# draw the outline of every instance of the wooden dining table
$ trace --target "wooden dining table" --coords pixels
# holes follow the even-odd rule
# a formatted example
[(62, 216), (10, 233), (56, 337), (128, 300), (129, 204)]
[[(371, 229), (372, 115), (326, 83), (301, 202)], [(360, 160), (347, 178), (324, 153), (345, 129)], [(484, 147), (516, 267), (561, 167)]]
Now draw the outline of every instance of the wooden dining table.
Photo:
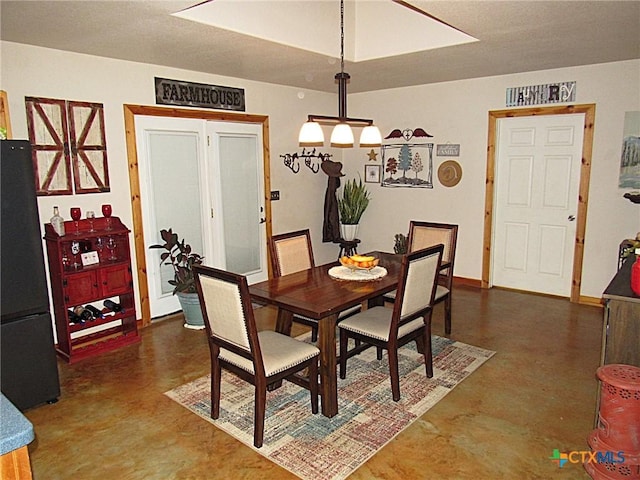
[(380, 259), (378, 264), (388, 271), (384, 277), (371, 280), (341, 280), (331, 277), (328, 272), (330, 268), (339, 265), (338, 261), (291, 274), (271, 279), (249, 286), (250, 294), (255, 301), (274, 305), (278, 307), (276, 331), (290, 335), (293, 315), (298, 314), (318, 320), (318, 346), (320, 354), (321, 405), (323, 414), (328, 417), (334, 417), (338, 412), (336, 330), (338, 313), (346, 309), (366, 302), (368, 306), (383, 305), (382, 295), (397, 288), (402, 256), (381, 252), (371, 252), (367, 255), (373, 255)]

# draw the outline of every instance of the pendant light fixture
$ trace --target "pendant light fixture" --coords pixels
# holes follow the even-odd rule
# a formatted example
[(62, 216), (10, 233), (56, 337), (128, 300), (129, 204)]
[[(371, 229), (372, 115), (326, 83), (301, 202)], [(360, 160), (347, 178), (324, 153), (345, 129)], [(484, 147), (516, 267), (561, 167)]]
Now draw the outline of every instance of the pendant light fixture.
[(349, 74), (344, 71), (344, 0), (340, 0), (341, 60), (341, 71), (335, 75), (335, 79), (338, 84), (338, 117), (315, 115), (308, 115), (308, 121), (303, 124), (299, 134), (299, 146), (304, 147), (311, 147), (324, 146), (324, 136), (321, 125), (334, 125), (330, 141), (331, 147), (344, 148), (350, 148), (354, 146), (354, 139), (352, 127), (364, 127), (361, 134), (359, 147), (379, 147), (382, 142), (381, 134), (378, 128), (373, 124), (373, 120), (352, 118), (347, 117), (347, 84), (350, 78)]

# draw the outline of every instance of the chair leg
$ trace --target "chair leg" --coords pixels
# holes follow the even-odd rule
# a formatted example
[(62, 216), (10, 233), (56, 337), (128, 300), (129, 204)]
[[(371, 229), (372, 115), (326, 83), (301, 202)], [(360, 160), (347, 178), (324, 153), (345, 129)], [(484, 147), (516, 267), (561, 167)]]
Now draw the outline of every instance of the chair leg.
[(444, 315), (445, 313), (445, 334), (451, 334), (451, 322), (452, 318), (451, 307), (452, 307), (451, 294), (449, 294), (445, 299), (445, 304), (444, 306), (445, 310)]
[(311, 328), (312, 332), (312, 336), (311, 338), (312, 342), (317, 342), (318, 338), (318, 327), (316, 326), (312, 326)]
[(339, 375), (341, 379), (345, 379), (346, 377), (347, 348), (348, 338), (347, 331), (341, 328), (340, 329), (340, 364)]
[(430, 321), (423, 329), (423, 334), (424, 352), (423, 352), (426, 370), (426, 374), (427, 378), (433, 378), (433, 366), (432, 349), (431, 330)]
[(380, 347), (376, 347), (377, 353), (376, 351), (377, 360), (382, 360), (382, 355), (383, 349)]
[(258, 382), (256, 382), (255, 391), (254, 421), (254, 446), (259, 449), (263, 443), (265, 414), (266, 406), (266, 384)]
[(211, 384), (211, 418), (218, 419), (219, 417), (220, 397), (221, 393), (221, 367), (217, 359), (212, 361)]
[(396, 402), (400, 400), (399, 370), (398, 361), (398, 356), (397, 347), (395, 348), (389, 348), (388, 350), (389, 368), (393, 400)]
[(318, 382), (318, 358), (315, 358), (312, 362), (309, 367), (309, 384), (311, 399), (312, 413), (317, 415), (318, 411), (318, 393), (319, 389)]

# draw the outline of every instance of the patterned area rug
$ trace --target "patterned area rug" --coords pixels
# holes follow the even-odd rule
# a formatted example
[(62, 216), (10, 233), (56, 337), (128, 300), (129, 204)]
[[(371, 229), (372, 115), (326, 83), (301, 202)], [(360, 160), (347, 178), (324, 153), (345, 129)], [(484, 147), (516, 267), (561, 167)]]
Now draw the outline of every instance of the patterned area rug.
[(347, 379), (338, 379), (339, 413), (332, 418), (312, 414), (308, 391), (286, 381), (280, 389), (268, 393), (263, 448), (253, 448), (253, 386), (223, 370), (220, 419), (214, 421), (210, 416), (210, 379), (208, 375), (167, 392), (167, 396), (241, 441), (267, 458), (305, 480), (335, 480), (344, 479), (434, 405), (495, 353), (490, 351), (433, 335), (434, 365), (434, 378), (426, 379), (423, 359), (412, 342), (399, 350), (401, 400), (397, 403), (392, 401), (386, 351), (381, 361), (377, 361), (375, 347), (349, 359), (347, 366)]

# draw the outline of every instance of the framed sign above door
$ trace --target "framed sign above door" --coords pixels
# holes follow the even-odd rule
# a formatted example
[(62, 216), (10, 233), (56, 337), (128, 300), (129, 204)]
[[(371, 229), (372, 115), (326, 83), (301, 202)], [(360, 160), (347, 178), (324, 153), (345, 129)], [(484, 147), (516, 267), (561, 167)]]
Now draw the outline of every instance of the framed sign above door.
[(103, 104), (43, 98), (25, 97), (28, 128), (34, 166), (37, 195), (57, 195), (106, 192), (110, 191), (107, 158)]

